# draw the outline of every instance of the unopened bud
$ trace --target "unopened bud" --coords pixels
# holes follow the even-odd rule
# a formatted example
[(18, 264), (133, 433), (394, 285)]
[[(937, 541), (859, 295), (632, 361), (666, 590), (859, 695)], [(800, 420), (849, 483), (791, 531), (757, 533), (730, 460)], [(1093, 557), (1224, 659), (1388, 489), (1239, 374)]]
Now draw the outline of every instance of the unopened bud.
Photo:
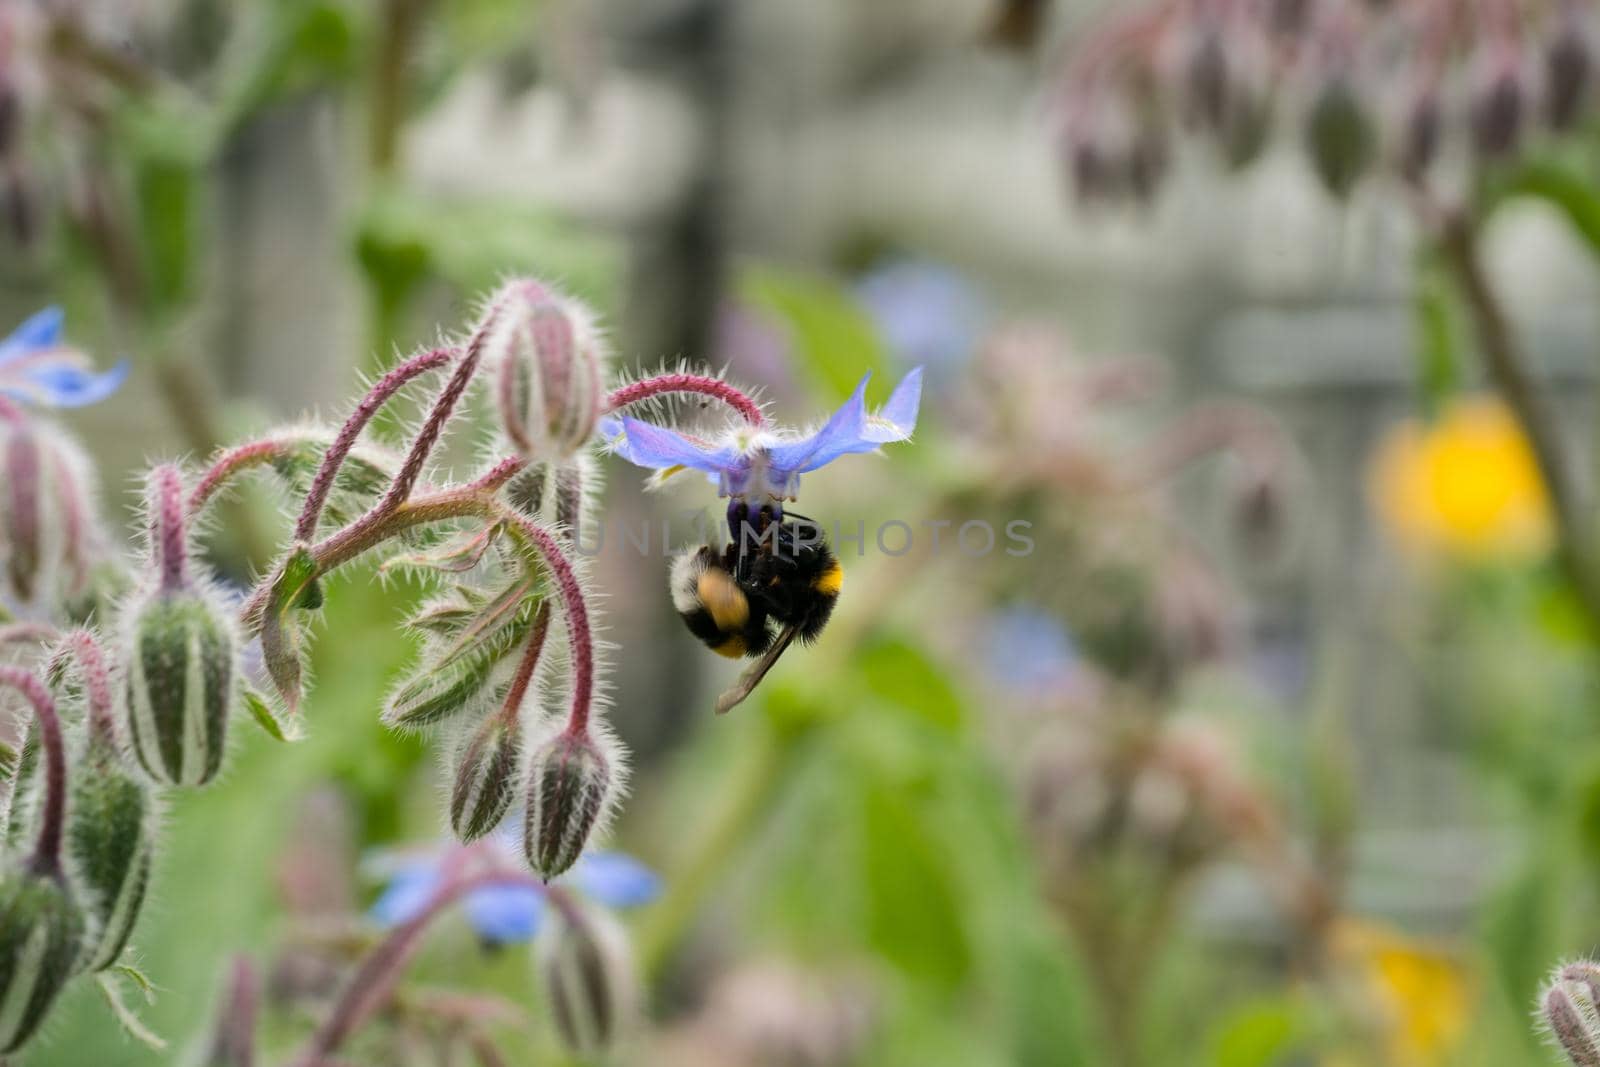
[(468, 842), (480, 837), (492, 830), (502, 821), (510, 805), (518, 784), (522, 750), (520, 725), (517, 719), (496, 713), (489, 716), (468, 738), (458, 757), (451, 794), (450, 818), (452, 830), (461, 841)]
[(565, 872), (575, 863), (613, 800), (614, 762), (586, 730), (577, 734), (564, 730), (539, 748), (532, 761), (524, 829), (525, 857), (534, 871), (547, 880)]
[(1408, 178), (1418, 179), (1431, 165), (1437, 155), (1441, 129), (1441, 116), (1438, 93), (1430, 89), (1423, 89), (1412, 99), (1402, 118), (1403, 125), (1398, 163), (1401, 173)]
[(1600, 965), (1586, 961), (1563, 966), (1556, 974), (1540, 999), (1545, 1024), (1553, 1038), (1575, 1067), (1600, 1067), (1600, 1003), (1596, 1003), (1599, 990)]
[(73, 973), (81, 951), (85, 920), (63, 879), (52, 875), (13, 869), (0, 877), (0, 1054), (10, 1054), (23, 1046), (37, 1029)]
[(235, 685), (237, 640), (228, 614), (198, 590), (183, 588), (167, 591), (157, 590), (134, 602), (126, 627), (123, 658), (126, 665), (126, 703), (129, 732), (138, 761), (155, 780), (169, 785), (199, 785), (210, 781), (221, 767)]
[(1545, 54), (1545, 117), (1550, 126), (1559, 131), (1571, 130), (1580, 116), (1591, 85), (1593, 59), (1584, 26), (1575, 16), (1569, 14), (1563, 19)]
[(150, 874), (155, 835), (154, 802), (149, 785), (127, 770), (111, 739), (91, 729), (84, 755), (72, 780), (66, 845), (77, 880), (86, 894), (85, 902), (95, 922), (84, 944), (83, 969), (95, 973), (115, 964), (125, 947), (140, 914)]
[(1475, 145), (1480, 155), (1491, 158), (1507, 155), (1515, 148), (1520, 136), (1524, 114), (1525, 93), (1519, 69), (1512, 63), (1498, 64), (1479, 87), (1472, 102), (1471, 121)]
[(1227, 53), (1224, 47), (1221, 29), (1207, 28), (1196, 32), (1184, 64), (1184, 115), (1190, 122), (1204, 129), (1216, 130), (1222, 128), (1231, 105), (1232, 87)]
[(510, 283), (495, 300), (484, 350), (504, 431), (521, 453), (529, 459), (563, 459), (576, 453), (591, 438), (603, 399), (603, 347), (589, 310), (581, 304), (532, 281), (523, 280)]
[(1315, 171), (1327, 189), (1336, 197), (1345, 198), (1372, 162), (1376, 145), (1376, 135), (1371, 120), (1349, 81), (1341, 76), (1335, 76), (1324, 85), (1313, 104), (1307, 129), (1308, 147)]
[(584, 909), (566, 899), (551, 909), (553, 921), (539, 939), (537, 954), (538, 970), (557, 1033), (569, 1049), (581, 1056), (592, 1056), (612, 1048), (625, 1033), (638, 1007), (638, 984), (624, 931), (609, 915), (597, 909)]
[(46, 421), (28, 417), (0, 425), (0, 553), (5, 559), (5, 589), (21, 603), (39, 603), (80, 589), (85, 573), (88, 542), (94, 520), (94, 502), (88, 491), (87, 464), (79, 447), (64, 433)]

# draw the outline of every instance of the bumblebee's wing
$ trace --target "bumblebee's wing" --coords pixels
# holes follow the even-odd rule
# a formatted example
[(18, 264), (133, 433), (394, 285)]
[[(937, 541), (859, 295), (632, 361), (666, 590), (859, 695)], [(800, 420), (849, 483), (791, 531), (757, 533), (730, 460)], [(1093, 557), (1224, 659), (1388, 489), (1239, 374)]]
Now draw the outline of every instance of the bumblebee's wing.
[(764, 655), (741, 674), (737, 682), (718, 698), (714, 709), (717, 714), (724, 714), (744, 701), (759, 684), (781, 656), (798, 633), (798, 628), (792, 624), (784, 628)]

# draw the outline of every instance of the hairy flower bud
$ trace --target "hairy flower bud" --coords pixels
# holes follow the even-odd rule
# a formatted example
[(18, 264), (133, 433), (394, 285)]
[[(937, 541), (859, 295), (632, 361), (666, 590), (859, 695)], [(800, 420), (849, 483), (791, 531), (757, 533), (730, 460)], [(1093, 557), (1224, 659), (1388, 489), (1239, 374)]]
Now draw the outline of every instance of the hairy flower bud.
[(1579, 118), (1591, 86), (1593, 59), (1585, 28), (1578, 18), (1569, 14), (1563, 18), (1545, 53), (1545, 93), (1544, 100), (1546, 120), (1553, 129), (1563, 131), (1571, 129)]
[(1477, 88), (1471, 107), (1471, 124), (1477, 151), (1483, 156), (1492, 158), (1504, 156), (1514, 150), (1520, 137), (1525, 109), (1525, 94), (1521, 72), (1515, 64), (1504, 63), (1496, 65)]
[(50, 423), (31, 417), (0, 423), (0, 555), (4, 560), (4, 586), (7, 593), (23, 604), (49, 600), (61, 593), (74, 593), (82, 586), (94, 516), (94, 506), (86, 473), (88, 465), (76, 443)]
[(1560, 967), (1542, 996), (1540, 1006), (1544, 1023), (1555, 1040), (1575, 1067), (1600, 1067), (1600, 966), (1590, 961), (1580, 961)]
[(532, 762), (524, 827), (524, 853), (532, 869), (547, 880), (565, 872), (577, 861), (586, 843), (610, 807), (614, 795), (615, 761), (587, 731), (576, 734), (565, 730), (537, 749)]
[(450, 800), (451, 831), (462, 841), (471, 841), (493, 830), (507, 813), (518, 783), (522, 751), (519, 719), (495, 713), (485, 719), (466, 741), (457, 759)]
[(1311, 110), (1307, 132), (1308, 147), (1315, 171), (1327, 189), (1336, 197), (1345, 198), (1372, 162), (1376, 146), (1376, 137), (1372, 122), (1351, 84), (1346, 78), (1336, 76), (1328, 81), (1318, 94)]
[(495, 300), (484, 348), (486, 362), (491, 368), (494, 395), (504, 431), (525, 457), (532, 459), (563, 459), (577, 452), (592, 435), (603, 401), (603, 346), (589, 310), (580, 303), (526, 279), (509, 284)]
[(1422, 89), (1412, 98), (1402, 117), (1401, 137), (1398, 154), (1398, 164), (1401, 174), (1412, 179), (1420, 178), (1437, 156), (1442, 123), (1438, 93), (1431, 89)]
[(133, 604), (124, 639), (128, 724), (135, 754), (146, 771), (159, 782), (174, 785), (201, 785), (211, 780), (220, 769), (235, 686), (237, 640), (228, 615), (197, 589), (156, 590)]
[(73, 973), (83, 944), (84, 918), (63, 879), (58, 876), (14, 869), (0, 877), (0, 1053), (8, 1054), (22, 1047), (36, 1030)]
[(553, 920), (538, 941), (537, 967), (555, 1026), (563, 1042), (579, 1056), (592, 1056), (611, 1048), (627, 1029), (638, 1003), (637, 982), (624, 931), (609, 915), (596, 909), (583, 909), (568, 899), (551, 909)]
[(127, 770), (111, 738), (91, 729), (84, 754), (72, 781), (66, 844), (76, 878), (86, 893), (86, 904), (96, 922), (84, 946), (83, 968), (94, 973), (113, 965), (125, 947), (140, 914), (150, 874), (155, 835), (154, 801), (149, 786)]

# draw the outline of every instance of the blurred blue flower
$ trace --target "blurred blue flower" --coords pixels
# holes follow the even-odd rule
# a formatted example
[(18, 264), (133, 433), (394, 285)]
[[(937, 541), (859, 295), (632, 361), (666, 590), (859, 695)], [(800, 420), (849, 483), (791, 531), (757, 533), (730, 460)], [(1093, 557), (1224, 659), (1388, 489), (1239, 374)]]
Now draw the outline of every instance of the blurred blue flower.
[(985, 669), (996, 682), (1019, 692), (1042, 693), (1062, 686), (1073, 678), (1080, 664), (1078, 650), (1069, 632), (1058, 618), (1036, 608), (1014, 606), (999, 610), (989, 617), (984, 633), (983, 654)]
[(855, 285), (856, 298), (871, 317), (886, 344), (906, 363), (930, 366), (938, 378), (959, 369), (971, 359), (988, 315), (977, 289), (958, 271), (932, 261), (896, 260), (867, 272)]
[(886, 404), (876, 412), (867, 412), (864, 397), (870, 374), (862, 378), (851, 397), (823, 426), (806, 434), (738, 426), (711, 442), (627, 417), (602, 419), (600, 428), (612, 451), (636, 465), (656, 469), (664, 478), (687, 468), (706, 473), (724, 496), (761, 501), (795, 499), (801, 474), (819, 469), (842, 455), (875, 451), (881, 444), (908, 439), (915, 427), (921, 392), (922, 368), (911, 370), (894, 390)]
[[(595, 902), (613, 908), (633, 908), (651, 902), (660, 892), (660, 877), (639, 861), (621, 852), (597, 851), (584, 854), (568, 873), (551, 884), (568, 887)], [(518, 881), (501, 885), (488, 884), (467, 894), (461, 905), (471, 927), (488, 943), (503, 944), (531, 940), (538, 931), (545, 903), (542, 891)], [(421, 912), (438, 889), (445, 875), (444, 866), (454, 850), (440, 849), (410, 857), (393, 869), (389, 882), (370, 910), (371, 917), (387, 927), (402, 924)]]
[(129, 368), (125, 359), (107, 371), (97, 374), (87, 356), (60, 343), (64, 315), (59, 307), (49, 307), (33, 315), (0, 343), (0, 393), (33, 405), (51, 407), (80, 407), (98, 402), (113, 394), (126, 378)]

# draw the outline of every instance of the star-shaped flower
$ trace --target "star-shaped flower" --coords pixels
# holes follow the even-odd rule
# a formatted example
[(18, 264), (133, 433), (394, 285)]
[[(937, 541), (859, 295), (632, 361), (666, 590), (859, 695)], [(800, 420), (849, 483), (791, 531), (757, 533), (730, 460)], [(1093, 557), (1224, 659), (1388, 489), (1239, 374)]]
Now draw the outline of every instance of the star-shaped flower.
[(796, 499), (800, 475), (819, 469), (843, 455), (875, 451), (882, 444), (907, 440), (915, 428), (921, 392), (922, 368), (910, 370), (880, 410), (868, 412), (864, 397), (870, 374), (861, 380), (851, 397), (820, 427), (808, 433), (738, 425), (709, 440), (623, 416), (601, 420), (600, 431), (613, 452), (634, 464), (656, 470), (663, 479), (684, 470), (702, 471), (718, 486), (721, 495), (754, 501)]
[(61, 343), (63, 313), (59, 307), (49, 307), (30, 317), (0, 343), (0, 393), (28, 404), (49, 407), (79, 407), (99, 402), (114, 393), (128, 375), (128, 364), (124, 359), (107, 371), (97, 373), (86, 355)]
[[(496, 835), (470, 846), (451, 846), (408, 855), (390, 868), (389, 882), (369, 911), (373, 918), (387, 927), (401, 924), (421, 913), (447, 876), (447, 867), (470, 852), (478, 852), (470, 859), (502, 864), (507, 870), (516, 870), (520, 857)], [(660, 892), (660, 877), (638, 860), (621, 852), (599, 850), (586, 853), (568, 873), (553, 882), (609, 908), (632, 908), (651, 902)], [(544, 893), (522, 881), (509, 881), (503, 885), (489, 884), (466, 893), (461, 905), (470, 925), (484, 941), (498, 945), (532, 940), (539, 928), (545, 908)]]

